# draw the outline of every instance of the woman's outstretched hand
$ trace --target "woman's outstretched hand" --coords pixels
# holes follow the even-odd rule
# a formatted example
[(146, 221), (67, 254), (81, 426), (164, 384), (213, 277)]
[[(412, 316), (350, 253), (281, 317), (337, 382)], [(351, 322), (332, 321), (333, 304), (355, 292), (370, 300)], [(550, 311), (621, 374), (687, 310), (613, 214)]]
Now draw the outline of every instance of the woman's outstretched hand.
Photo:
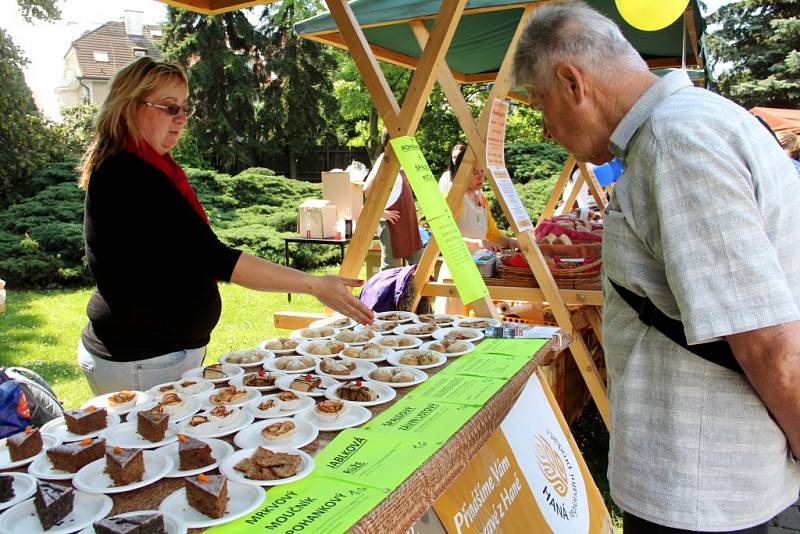
[(373, 320), (373, 312), (351, 293), (350, 287), (359, 287), (365, 284), (363, 280), (348, 278), (335, 275), (326, 275), (315, 278), (311, 292), (318, 300), (326, 306), (342, 314), (355, 320), (361, 324), (371, 324)]

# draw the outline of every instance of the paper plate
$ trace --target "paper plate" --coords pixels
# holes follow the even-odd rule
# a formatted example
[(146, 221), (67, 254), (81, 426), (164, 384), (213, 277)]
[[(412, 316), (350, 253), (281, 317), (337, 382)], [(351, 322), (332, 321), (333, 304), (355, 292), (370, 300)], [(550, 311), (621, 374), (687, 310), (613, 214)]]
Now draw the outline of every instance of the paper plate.
[(459, 318), (454, 325), (457, 328), (475, 329), (483, 331), (490, 326), (497, 327), (502, 326), (502, 322), (494, 318), (474, 317), (467, 317), (463, 318)]
[(262, 504), (266, 494), (263, 488), (259, 486), (238, 483), (228, 480), (227, 485), (229, 498), (226, 512), (220, 519), (211, 518), (191, 507), (186, 498), (185, 488), (181, 488), (166, 497), (159, 506), (160, 512), (169, 513), (178, 517), (183, 521), (187, 528), (193, 529), (198, 528), (205, 528), (227, 523), (252, 512)]
[(435, 332), (432, 337), (437, 340), (441, 340), (448, 336), (454, 337), (455, 336), (460, 340), (469, 341), (474, 343), (484, 338), (484, 331), (477, 329), (452, 327), (450, 328), (443, 328)]
[(4, 502), (0, 502), (0, 510), (4, 510), (13, 506), (27, 499), (35, 494), (37, 486), (37, 481), (35, 477), (27, 473), (13, 472), (3, 474), (13, 477), (12, 486), (14, 493), (14, 497)]
[[(303, 411), (307, 409), (315, 404), (314, 399), (303, 394), (298, 393), (299, 401), (296, 406), (289, 408), (283, 403), (277, 399), (277, 394), (265, 395), (260, 399), (256, 399), (250, 402), (247, 406), (247, 410), (257, 418), (261, 419), (281, 417), (288, 417)], [(278, 400), (277, 406), (267, 411), (261, 410), (257, 407), (260, 403), (269, 399), (273, 399)]]
[(92, 405), (101, 408), (106, 408), (108, 413), (115, 413), (119, 415), (127, 414), (129, 412), (136, 406), (143, 404), (151, 400), (149, 394), (139, 391), (132, 391), (136, 394), (133, 399), (127, 403), (115, 405), (109, 405), (108, 398), (118, 392), (114, 392), (99, 396), (85, 402), (81, 405), (81, 409), (84, 409), (88, 406)]
[[(164, 409), (169, 416), (170, 423), (178, 423), (191, 416), (201, 409), (201, 401), (200, 397), (187, 395), (178, 392), (184, 402), (179, 406), (165, 406)], [(126, 419), (131, 422), (136, 422), (135, 414), (141, 411), (147, 411), (157, 406), (159, 400), (153, 400), (131, 410)]]
[[(334, 340), (325, 340), (321, 341), (305, 341), (298, 346), (296, 350), (300, 355), (314, 358), (318, 360), (327, 357), (333, 357), (340, 353), (343, 350), (349, 346), (346, 343)], [(333, 348), (333, 350), (340, 347), (340, 350), (326, 354), (316, 354), (312, 351), (314, 346), (320, 344), (328, 344), (328, 342), (339, 346)]]
[(415, 322), (419, 324), (435, 324), (440, 328), (452, 326), (458, 318), (455, 316), (447, 314), (423, 314), (418, 316)]
[[(273, 338), (271, 339), (265, 340), (256, 345), (256, 349), (261, 350), (268, 350), (276, 355), (290, 355), (295, 353), (295, 348), (287, 349), (267, 349), (266, 345), (273, 341), (279, 341), (279, 338)], [(297, 341), (295, 338), (293, 341)]]
[(256, 452), (256, 447), (243, 449), (236, 452), (224, 460), (220, 467), (220, 472), (225, 475), (228, 479), (240, 483), (261, 486), (272, 486), (286, 484), (299, 480), (306, 477), (312, 473), (315, 465), (314, 461), (311, 456), (302, 451), (295, 449), (283, 447), (264, 446), (273, 452), (286, 453), (300, 456), (301, 460), (297, 473), (293, 476), (282, 479), (272, 480), (254, 480), (245, 477), (243, 473), (234, 469), (234, 466), (241, 461), (252, 456)]
[(328, 317), (314, 321), (309, 326), (312, 328), (316, 328), (328, 326), (337, 330), (342, 330), (355, 327), (358, 323), (354, 320), (348, 317), (345, 317), (339, 314), (335, 314), (331, 317)]
[(413, 386), (425, 381), (430, 377), (423, 371), (416, 368), (404, 366), (405, 367), (385, 367), (381, 369), (401, 369), (407, 371), (416, 377), (413, 381), (407, 382), (396, 382), (384, 381), (376, 379), (371, 376), (375, 370), (364, 372), (362, 376), (364, 380), (374, 381), (383, 384), (393, 388), (400, 388)]
[(345, 384), (341, 384), (325, 391), (326, 397), (333, 400), (341, 400), (347, 403), (363, 406), (372, 406), (390, 402), (396, 395), (396, 391), (393, 389), (379, 382), (369, 381), (364, 380), (364, 384), (374, 391), (377, 395), (376, 400), (366, 401), (354, 401), (343, 399), (338, 396), (338, 389)]
[(36, 478), (44, 480), (70, 480), (77, 474), (66, 471), (54, 469), (53, 465), (46, 453), (39, 457), (28, 466), (28, 473)]
[(105, 457), (95, 461), (83, 467), (72, 479), (72, 483), (75, 488), (90, 493), (102, 493), (106, 494), (119, 493), (144, 487), (157, 481), (166, 476), (173, 468), (173, 463), (171, 459), (154, 451), (143, 451), (144, 473), (142, 480), (121, 486), (114, 486), (113, 481), (105, 471), (106, 467), (106, 461)]
[(34, 461), (45, 454), (45, 450), (60, 444), (61, 440), (57, 437), (50, 434), (41, 433), (40, 429), (43, 445), (42, 451), (37, 454), (27, 458), (13, 462), (11, 460), (8, 448), (7, 447), (7, 439), (0, 440), (0, 470), (12, 469), (26, 465)]
[(309, 328), (301, 328), (290, 333), (289, 337), (300, 340), (324, 340), (332, 338), (339, 330), (334, 328), (328, 327), (313, 328), (307, 327)]
[(444, 365), (447, 361), (447, 357), (443, 354), (433, 351), (437, 356), (438, 360), (436, 363), (421, 365), (413, 365), (401, 362), (400, 360), (404, 352), (395, 353), (387, 359), (387, 362), (394, 366), (401, 367), (406, 367), (418, 369), (426, 369), (438, 367)]
[(348, 346), (359, 346), (364, 345), (377, 335), (375, 332), (364, 330), (359, 331), (343, 330), (338, 333), (334, 336), (333, 340), (341, 342)]
[[(242, 376), (237, 378), (230, 381), (229, 384), (237, 387), (242, 388), (246, 387), (253, 388), (261, 392), (274, 391), (278, 389), (277, 385), (265, 386), (252, 386), (254, 385), (246, 386), (244, 385), (244, 381), (249, 375), (259, 373), (256, 371), (254, 372), (247, 372)], [(268, 371), (264, 370), (265, 373), (269, 373), (278, 377), (287, 375), (288, 374), (281, 371)]]
[[(238, 432), (234, 438), (234, 443), (241, 448), (251, 448), (259, 446), (269, 447), (294, 448), (300, 448), (314, 441), (318, 435), (319, 431), (316, 426), (305, 421), (299, 421), (286, 417), (272, 419), (267, 419), (254, 424)], [(295, 433), (288, 437), (280, 440), (269, 440), (261, 435), (261, 431), (265, 428), (275, 423), (290, 421), (295, 424)]]
[[(375, 337), (373, 342), (383, 347), (397, 351), (411, 349), (418, 347), (422, 344), (422, 340), (417, 337), (406, 335), (400, 336), (392, 334)], [(396, 345), (390, 345), (386, 343), (393, 343), (401, 340), (407, 340), (407, 344), (402, 346)]]
[(405, 323), (413, 321), (418, 317), (417, 314), (406, 311), (389, 311), (385, 312), (379, 312), (374, 315), (374, 320), (384, 322), (395, 321), (399, 323)]
[(233, 447), (225, 441), (213, 438), (205, 438), (201, 440), (208, 444), (212, 450), (211, 455), (216, 461), (211, 464), (193, 470), (181, 471), (179, 468), (180, 464), (179, 455), (179, 442), (175, 442), (155, 450), (155, 452), (170, 458), (173, 464), (173, 468), (165, 476), (168, 478), (176, 478), (190, 476), (209, 471), (217, 467), (221, 461), (234, 452)]
[[(45, 423), (40, 430), (43, 434), (49, 434), (59, 439), (61, 443), (68, 442), (80, 441), (87, 438), (92, 438), (100, 434), (105, 428), (82, 435), (75, 434), (67, 430), (66, 423), (63, 416)], [(116, 414), (107, 412), (106, 423), (106, 428), (112, 427), (120, 422), (120, 417)]]
[[(410, 336), (420, 338), (430, 338), (439, 328), (433, 325), (414, 323), (412, 324), (403, 324), (396, 327), (393, 331), (394, 334), (400, 336)], [(429, 332), (416, 332), (421, 329), (431, 328), (433, 329)]]
[(115, 446), (125, 448), (135, 448), (150, 449), (166, 445), (177, 440), (178, 428), (177, 424), (170, 422), (168, 425), (163, 439), (157, 442), (152, 442), (145, 439), (137, 432), (137, 422), (127, 422), (104, 430), (100, 435), (107, 440), (109, 446)]
[[(222, 364), (234, 365), (245, 368), (257, 367), (262, 365), (267, 360), (275, 357), (275, 354), (265, 349), (251, 349), (247, 350), (242, 350), (229, 353), (220, 356), (219, 361)], [(248, 353), (254, 353), (253, 355), (261, 356), (256, 361), (244, 363), (245, 362), (236, 362), (231, 360), (239, 356), (244, 355)]]
[(383, 334), (387, 334), (391, 333), (393, 329), (401, 324), (400, 322), (396, 321), (377, 321), (369, 325), (357, 325), (353, 330), (357, 332), (364, 331), (369, 331), (373, 332), (378, 335)]
[[(282, 372), (288, 374), (299, 374), (313, 372), (319, 360), (318, 358), (305, 355), (301, 356), (288, 356), (278, 357), (265, 363), (265, 368), (270, 371)], [(293, 361), (300, 361), (305, 365), (300, 369), (294, 369), (290, 370), (278, 368), (277, 366), (290, 361), (290, 359)]]
[(213, 401), (211, 397), (217, 394), (221, 391), (221, 389), (217, 389), (211, 392), (207, 392), (205, 400), (203, 398), (202, 408), (208, 410), (218, 406), (234, 407), (235, 406), (242, 406), (261, 396), (261, 392), (257, 389), (252, 387), (242, 387), (237, 389), (246, 391), (245, 397), (230, 403), (222, 403), (217, 401)]
[(375, 364), (369, 361), (348, 358), (346, 359), (340, 359), (339, 361), (351, 362), (356, 364), (355, 370), (346, 375), (327, 374), (321, 370), (322, 361), (317, 365), (316, 374), (322, 377), (326, 377), (337, 381), (358, 379), (366, 372), (370, 371), (377, 368)]
[(433, 345), (440, 342), (442, 340), (434, 340), (422, 344), (419, 350), (433, 350), (437, 352), (444, 354), (448, 358), (461, 356), (462, 355), (467, 354), (475, 350), (475, 345), (468, 341), (460, 341), (467, 345), (467, 349), (463, 351), (453, 352), (446, 352), (436, 351), (435, 350), (430, 348)]
[(72, 512), (65, 517), (62, 522), (47, 530), (43, 530), (41, 523), (36, 513), (33, 499), (26, 500), (9, 509), (0, 516), (0, 532), (9, 532), (31, 534), (66, 534), (79, 531), (107, 515), (113, 507), (113, 501), (106, 495), (94, 493), (86, 493), (82, 491), (75, 491), (74, 503)]
[[(188, 424), (192, 418), (182, 421), (179, 425), (179, 432), (199, 439), (208, 438), (218, 438), (232, 434), (251, 424), (254, 420), (254, 416), (247, 410), (237, 407), (237, 416), (230, 424), (221, 425), (216, 421), (194, 427)], [(199, 415), (211, 415), (206, 411), (196, 414)]]
[[(366, 362), (376, 363), (384, 361), (392, 354), (395, 352), (391, 349), (382, 347), (381, 348), (380, 356), (375, 358), (359, 358), (346, 355), (346, 351), (343, 351), (338, 357), (344, 360), (359, 362), (363, 361)], [(351, 347), (357, 350), (363, 347)]]
[(292, 389), (291, 385), (297, 378), (305, 375), (286, 375), (288, 376), (281, 377), (276, 381), (276, 385), (282, 390), (287, 391), (292, 391), (295, 393), (306, 395), (312, 397), (320, 397), (324, 395), (326, 389), (339, 384), (337, 380), (326, 376), (316, 375), (310, 375), (320, 377), (321, 382), (319, 387), (311, 391), (304, 391)]
[(202, 378), (215, 384), (223, 383), (243, 375), (244, 373), (244, 369), (236, 365), (222, 364), (222, 371), (226, 376), (222, 378), (213, 379), (203, 378), (204, 367), (208, 367), (209, 366), (200, 367), (188, 370), (182, 374), (182, 378)]
[(366, 407), (346, 402), (344, 412), (335, 420), (328, 419), (317, 415), (314, 407), (307, 408), (294, 416), (294, 420), (308, 422), (315, 425), (321, 431), (336, 431), (358, 426), (369, 420), (372, 416), (372, 412)]
[[(164, 527), (166, 534), (184, 534), (187, 532), (187, 528), (184, 522), (177, 516), (167, 513), (161, 512), (164, 520)], [(118, 514), (110, 517), (127, 517), (145, 514), (158, 513), (158, 511), (152, 510), (146, 510), (144, 511), (137, 511)], [(79, 532), (78, 534), (97, 534), (93, 526), (89, 526)]]

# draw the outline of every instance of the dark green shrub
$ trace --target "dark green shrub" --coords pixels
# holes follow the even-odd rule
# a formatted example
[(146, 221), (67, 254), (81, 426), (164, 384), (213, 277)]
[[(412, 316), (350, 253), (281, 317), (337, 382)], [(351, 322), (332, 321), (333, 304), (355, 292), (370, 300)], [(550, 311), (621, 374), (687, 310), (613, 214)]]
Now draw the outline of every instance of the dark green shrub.
[(531, 181), (547, 179), (561, 172), (568, 155), (565, 149), (558, 145), (548, 142), (523, 141), (521, 142), (508, 144), (505, 149), (506, 165), (513, 181), (519, 185)]

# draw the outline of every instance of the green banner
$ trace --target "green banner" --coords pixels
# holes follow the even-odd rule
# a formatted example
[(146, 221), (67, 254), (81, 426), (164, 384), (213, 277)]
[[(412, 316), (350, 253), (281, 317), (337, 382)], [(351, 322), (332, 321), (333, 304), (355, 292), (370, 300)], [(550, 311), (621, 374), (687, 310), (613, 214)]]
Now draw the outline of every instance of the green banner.
[(469, 376), (446, 374), (442, 371), (417, 387), (405, 398), (426, 399), (436, 401), (469, 405), (479, 407), (486, 403), (506, 382), (506, 380)]
[(210, 534), (237, 534), (243, 532), (263, 532), (281, 534), (289, 534), (300, 532), (311, 534), (328, 534), (346, 531), (385, 498), (385, 493), (379, 489), (324, 477), (313, 474), (307, 478), (294, 483), (269, 488), (262, 506), (252, 513), (237, 520), (205, 530)]
[(315, 457), (315, 473), (332, 478), (337, 478), (357, 484), (370, 486), (389, 491), (393, 490), (398, 486), (431, 456), (439, 448), (438, 444), (422, 439), (404, 440), (379, 432), (362, 429), (347, 429), (342, 432)]
[(514, 376), (523, 366), (527, 364), (527, 360), (522, 358), (517, 358), (494, 354), (486, 354), (474, 352), (458, 358), (454, 362), (450, 363), (440, 374), (466, 375), (507, 380)]
[(461, 405), (444, 403), (422, 398), (414, 398), (408, 395), (394, 403), (391, 407), (367, 423), (364, 428), (372, 431), (393, 433), (411, 441), (422, 440), (436, 444), (437, 448), (443, 444), (469, 420), (481, 407), (475, 406)]
[(416, 197), (426, 217), (454, 281), (461, 299), (466, 303), (471, 303), (488, 295), (488, 290), (477, 268), (440, 190), (436, 179), (429, 167), (415, 139), (409, 135), (391, 140), (392, 147), (414, 191)]
[(515, 338), (511, 339), (503, 338), (484, 338), (473, 353), (494, 354), (498, 354), (518, 358), (531, 359), (550, 339), (520, 338)]

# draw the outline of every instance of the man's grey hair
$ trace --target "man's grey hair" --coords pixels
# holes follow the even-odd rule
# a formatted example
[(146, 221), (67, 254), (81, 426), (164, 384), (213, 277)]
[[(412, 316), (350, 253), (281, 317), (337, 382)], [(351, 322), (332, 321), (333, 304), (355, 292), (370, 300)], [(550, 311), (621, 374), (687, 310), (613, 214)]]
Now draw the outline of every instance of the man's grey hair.
[(513, 70), (517, 86), (547, 90), (553, 82), (557, 65), (562, 62), (567, 62), (593, 73), (601, 73), (607, 77), (620, 73), (648, 69), (647, 65), (633, 46), (627, 41), (614, 21), (580, 1), (546, 4), (533, 12), (521, 36), (515, 53)]

